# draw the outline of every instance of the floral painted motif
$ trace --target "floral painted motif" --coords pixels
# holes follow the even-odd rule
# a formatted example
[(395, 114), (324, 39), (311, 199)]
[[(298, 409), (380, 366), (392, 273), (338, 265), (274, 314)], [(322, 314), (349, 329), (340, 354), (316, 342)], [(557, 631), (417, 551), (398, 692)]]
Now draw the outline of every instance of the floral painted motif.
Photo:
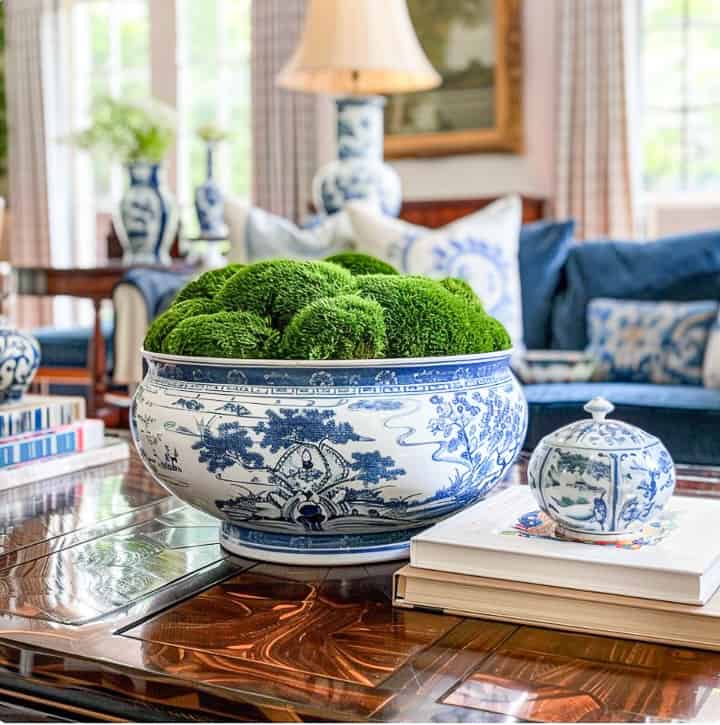
[(681, 303), (661, 302), (641, 302), (629, 300), (593, 299), (588, 306), (588, 332), (591, 350), (599, 360), (599, 372), (605, 379), (620, 382), (645, 382), (661, 384), (677, 384), (702, 385), (703, 364), (710, 331), (718, 316), (718, 303), (714, 301)]
[[(336, 366), (274, 369), (251, 364), (243, 368), (244, 385), (229, 385), (227, 375), (215, 375), (218, 366), (195, 364), (178, 376), (176, 368), (148, 357), (150, 371), (135, 397), (132, 413), (133, 434), (144, 461), (158, 480), (182, 499), (224, 520), (223, 544), (235, 551), (256, 551), (279, 560), (292, 560), (292, 555), (340, 557), (341, 561), (396, 558), (406, 551), (408, 539), (416, 531), (487, 495), (503, 476), (521, 449), (527, 423), (526, 402), (508, 367), (509, 354), (491, 354), (442, 363), (404, 361), (394, 366), (370, 365), (355, 367), (352, 373)], [(417, 372), (436, 368), (435, 375), (417, 377)]]
[(558, 524), (579, 538), (604, 534), (619, 535), (635, 530), (658, 517), (673, 492), (675, 484), (674, 466), (669, 454), (660, 441), (635, 427), (603, 418), (613, 407), (603, 399), (595, 399), (584, 408), (594, 414), (594, 420), (573, 423), (544, 438), (533, 453), (528, 470), (528, 481), (542, 510)]
[(29, 387), (40, 365), (40, 348), (36, 339), (29, 334), (10, 328), (0, 328), (0, 404), (19, 400)]

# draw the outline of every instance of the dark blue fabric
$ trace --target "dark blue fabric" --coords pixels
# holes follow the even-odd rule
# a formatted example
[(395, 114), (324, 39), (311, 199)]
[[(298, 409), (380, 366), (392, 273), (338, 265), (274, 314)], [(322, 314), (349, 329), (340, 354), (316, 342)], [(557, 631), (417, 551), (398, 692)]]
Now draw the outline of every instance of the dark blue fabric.
[(574, 221), (557, 222), (543, 221), (522, 226), (519, 241), (519, 263), (522, 293), (522, 303), (524, 338), (525, 346), (529, 349), (545, 349), (550, 348), (552, 301), (558, 287), (571, 244), (575, 225)]
[(169, 305), (175, 295), (190, 279), (189, 275), (169, 270), (161, 270), (138, 268), (129, 270), (118, 284), (129, 284), (135, 286), (142, 295), (148, 310), (148, 319), (152, 320)]
[[(62, 328), (48, 327), (36, 329), (32, 332), (39, 341), (41, 349), (41, 366), (46, 367), (60, 367), (83, 368), (87, 367), (89, 345), (93, 332), (91, 327), (78, 327)], [(105, 340), (108, 371), (112, 371), (114, 363), (113, 358), (114, 349), (113, 342), (114, 325), (111, 320), (102, 323), (102, 332)]]
[(720, 300), (720, 230), (667, 238), (647, 243), (612, 241), (588, 242), (572, 246), (567, 258), (562, 286), (554, 301), (552, 315), (552, 347), (558, 349), (581, 350), (587, 346), (586, 313), (589, 300), (599, 297), (640, 300), (675, 301)]
[(720, 465), (720, 391), (701, 387), (619, 383), (557, 383), (525, 386), (524, 390), (529, 404), (529, 425), (525, 448), (531, 451), (545, 435), (567, 424), (587, 416), (583, 409), (584, 404), (597, 395), (605, 397), (616, 406), (611, 416), (640, 427), (662, 440), (677, 463), (708, 465)]

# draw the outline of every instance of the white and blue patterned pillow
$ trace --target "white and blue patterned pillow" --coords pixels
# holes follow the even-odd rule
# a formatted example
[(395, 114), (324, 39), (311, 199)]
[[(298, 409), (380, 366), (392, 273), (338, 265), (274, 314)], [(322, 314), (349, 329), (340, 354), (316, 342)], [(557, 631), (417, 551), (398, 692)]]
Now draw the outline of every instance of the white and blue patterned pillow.
[(718, 315), (718, 301), (683, 302), (651, 302), (597, 298), (590, 301), (587, 313), (588, 335), (590, 341), (588, 349), (598, 358), (598, 373), (603, 379), (616, 382), (703, 385), (703, 366), (710, 330)]
[(350, 202), (345, 208), (351, 222), (357, 249), (380, 258), (392, 264), (402, 273), (424, 275), (435, 278), (460, 277), (469, 283), (483, 302), (488, 313), (500, 320), (507, 328), (515, 345), (522, 346), (522, 305), (518, 251), (522, 212), (522, 205), (519, 196), (509, 196), (439, 229), (433, 230), (383, 215), (374, 206), (361, 202)]
[(720, 311), (711, 329), (708, 340), (703, 367), (703, 383), (706, 388), (720, 389)]
[(353, 248), (352, 230), (347, 214), (342, 212), (326, 217), (310, 228), (299, 227), (289, 220), (261, 209), (239, 199), (228, 199), (225, 203), (225, 217), (229, 228), (230, 244), (228, 263), (252, 263), (261, 260), (275, 258), (320, 259)]

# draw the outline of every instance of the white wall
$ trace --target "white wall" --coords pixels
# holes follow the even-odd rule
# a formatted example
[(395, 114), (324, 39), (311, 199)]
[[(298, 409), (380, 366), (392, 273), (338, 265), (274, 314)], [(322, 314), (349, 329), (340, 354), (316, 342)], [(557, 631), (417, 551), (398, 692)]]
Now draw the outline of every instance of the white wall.
[[(555, 69), (556, 22), (557, 0), (524, 0), (524, 99), (525, 155), (499, 154), (477, 154), (428, 159), (405, 159), (392, 162), (402, 178), (404, 199), (465, 198), (511, 192), (550, 198), (553, 189), (554, 149), (554, 121), (556, 92)], [(318, 102), (320, 110), (318, 128), (319, 163), (326, 162), (335, 156), (334, 107), (328, 98), (320, 98)]]

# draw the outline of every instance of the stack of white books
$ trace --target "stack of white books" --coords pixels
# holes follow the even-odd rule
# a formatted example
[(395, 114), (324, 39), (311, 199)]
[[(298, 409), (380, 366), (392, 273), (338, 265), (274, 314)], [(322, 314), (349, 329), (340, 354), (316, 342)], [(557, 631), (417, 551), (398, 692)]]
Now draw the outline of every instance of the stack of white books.
[(45, 396), (27, 395), (19, 402), (0, 406), (0, 490), (124, 459), (130, 454), (127, 442), (106, 436), (103, 421), (87, 418), (84, 397)]
[(720, 650), (720, 538), (714, 535), (720, 518), (720, 500), (674, 496), (660, 519), (623, 544), (591, 544), (561, 540), (555, 535), (553, 523), (540, 513), (531, 491), (525, 486), (514, 486), (413, 537), (409, 565), (395, 573), (394, 603), (402, 608), (422, 607), (450, 613), (584, 632)]

